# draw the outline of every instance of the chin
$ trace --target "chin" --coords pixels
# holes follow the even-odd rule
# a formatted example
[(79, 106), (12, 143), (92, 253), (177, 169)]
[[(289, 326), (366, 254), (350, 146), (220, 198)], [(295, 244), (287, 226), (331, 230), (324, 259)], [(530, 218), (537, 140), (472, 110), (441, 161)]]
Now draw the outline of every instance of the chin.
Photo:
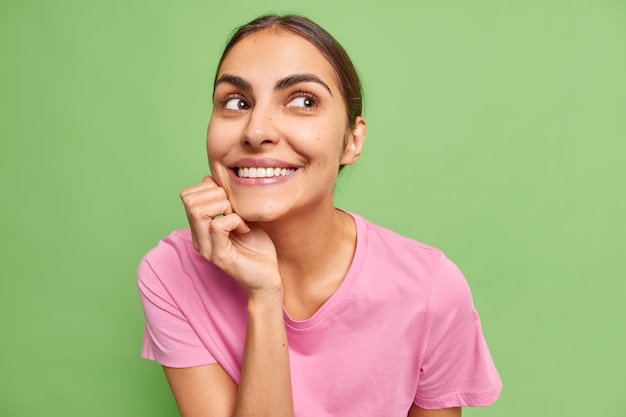
[(258, 213), (242, 213), (238, 212), (239, 216), (247, 223), (269, 223), (277, 221), (281, 219), (281, 217), (274, 214)]
[(258, 204), (233, 204), (234, 211), (246, 222), (271, 222), (280, 219), (282, 212), (269, 205), (260, 208)]

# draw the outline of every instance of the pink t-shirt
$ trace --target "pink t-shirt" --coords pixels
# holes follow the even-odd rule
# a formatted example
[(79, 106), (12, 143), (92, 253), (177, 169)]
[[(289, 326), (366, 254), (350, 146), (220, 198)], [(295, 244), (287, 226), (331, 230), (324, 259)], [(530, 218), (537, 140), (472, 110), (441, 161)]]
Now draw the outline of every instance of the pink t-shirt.
[[(303, 321), (293, 321), (285, 311), (285, 323), (288, 337), (295, 413), (298, 417), (350, 416), (367, 417), (393, 416), (405, 417), (413, 402), (422, 408), (433, 409), (461, 406), (485, 406), (495, 401), (501, 389), (501, 382), (484, 340), (467, 282), (455, 265), (438, 250), (404, 237), (353, 214), (357, 227), (357, 246), (351, 267), (340, 287), (312, 317)], [(146, 318), (146, 325), (142, 356), (170, 367), (187, 367), (217, 363), (239, 384), (246, 330), (247, 297), (237, 282), (194, 251), (189, 230), (181, 230), (162, 240), (141, 262), (138, 273), (139, 288)]]

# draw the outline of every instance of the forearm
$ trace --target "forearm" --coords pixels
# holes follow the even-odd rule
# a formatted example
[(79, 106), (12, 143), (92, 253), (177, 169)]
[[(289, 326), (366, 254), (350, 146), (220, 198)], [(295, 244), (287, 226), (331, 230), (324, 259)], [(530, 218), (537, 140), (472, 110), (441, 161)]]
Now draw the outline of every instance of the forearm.
[(233, 417), (265, 416), (280, 417), (284, 416), (293, 417), (293, 403), (287, 338), (283, 315), (282, 291), (271, 295), (251, 296), (248, 301), (248, 323), (244, 356), (241, 378)]

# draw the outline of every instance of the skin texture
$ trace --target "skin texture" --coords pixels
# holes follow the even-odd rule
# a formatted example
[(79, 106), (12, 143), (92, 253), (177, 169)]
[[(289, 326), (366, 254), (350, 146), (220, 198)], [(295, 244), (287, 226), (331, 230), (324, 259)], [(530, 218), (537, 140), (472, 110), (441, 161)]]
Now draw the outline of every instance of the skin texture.
[[(286, 215), (297, 216), (304, 210), (332, 208), (333, 191), (339, 163), (352, 164), (359, 153), (343, 153), (343, 139), (351, 133), (348, 129), (345, 106), (335, 82), (332, 68), (312, 44), (300, 37), (280, 32), (261, 32), (236, 45), (224, 61), (220, 70), (214, 96), (215, 106), (209, 126), (207, 143), (209, 160), (214, 180), (224, 188), (236, 212), (246, 220), (270, 222), (277, 219), (284, 220)], [(240, 161), (246, 158), (260, 159), (270, 158), (281, 164), (299, 169), (290, 180), (280, 185), (263, 187), (239, 186), (232, 179), (231, 167), (246, 164)], [(278, 84), (292, 76), (304, 74), (315, 75), (324, 85), (317, 82), (304, 82), (277, 91)], [(227, 81), (219, 82), (227, 77), (236, 77), (250, 84), (251, 90), (247, 91)], [(305, 108), (305, 102), (312, 95), (319, 103)], [(232, 111), (236, 104), (249, 106), (250, 110)], [(247, 66), (254, 61), (254, 72)], [(276, 38), (277, 45), (269, 44)]]
[[(302, 320), (311, 317), (339, 286), (349, 268), (356, 245), (356, 228), (351, 217), (333, 207), (333, 189), (340, 166), (353, 164), (361, 154), (367, 126), (360, 116), (351, 126), (346, 119), (346, 109), (331, 66), (316, 48), (302, 37), (283, 31), (265, 30), (246, 37), (229, 52), (218, 71), (213, 110), (207, 134), (207, 148), (212, 177), (205, 177), (201, 183), (183, 190), (181, 196), (191, 228), (194, 247), (204, 257), (232, 276), (248, 294), (248, 324), (242, 371), (239, 387), (218, 364), (181, 369), (165, 368), (165, 373), (182, 415), (186, 417), (267, 416), (294, 416), (287, 340), (282, 307), (293, 319)], [(291, 175), (262, 179), (239, 178), (235, 173), (238, 167), (289, 167)], [(460, 415), (460, 409), (428, 411), (406, 405), (409, 417), (451, 417)]]

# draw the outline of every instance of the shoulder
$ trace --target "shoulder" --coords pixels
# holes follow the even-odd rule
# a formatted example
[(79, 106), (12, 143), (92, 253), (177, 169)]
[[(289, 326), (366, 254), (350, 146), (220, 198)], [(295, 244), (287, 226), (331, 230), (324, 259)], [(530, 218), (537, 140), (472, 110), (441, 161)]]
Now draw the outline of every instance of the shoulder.
[(436, 248), (401, 234), (394, 230), (371, 222), (363, 217), (356, 215), (352, 215), (356, 222), (358, 232), (364, 233), (368, 234), (372, 243), (377, 243), (389, 246), (393, 251), (401, 250), (413, 253), (418, 253), (423, 256), (435, 259), (442, 255), (442, 251)]
[(471, 301), (471, 296), (466, 279), (455, 263), (446, 256), (442, 250), (403, 235), (388, 228), (372, 223), (360, 216), (354, 216), (359, 232), (367, 235), (367, 262), (370, 268), (375, 268), (388, 277), (405, 277), (418, 292), (430, 294), (433, 307), (440, 307), (444, 309), (461, 301), (465, 304)]
[(190, 229), (182, 229), (174, 231), (169, 235), (158, 242), (140, 261), (137, 275), (140, 284), (148, 284), (153, 280), (165, 281), (198, 270), (198, 268), (207, 268), (210, 264), (201, 257), (193, 248)]
[(137, 272), (137, 284), (141, 296), (155, 304), (167, 303), (194, 315), (198, 312), (207, 310), (204, 302), (213, 305), (219, 305), (231, 303), (240, 304), (242, 297), (242, 291), (238, 283), (213, 264), (202, 257), (193, 247), (190, 230), (186, 229), (175, 231), (161, 241), (143, 257), (139, 264)]
[(451, 263), (440, 249), (426, 244), (401, 234), (386, 227), (375, 224), (358, 215), (353, 215), (357, 224), (357, 229), (367, 240), (368, 258), (382, 266), (406, 269), (414, 274), (424, 274), (431, 275), (436, 274), (443, 268), (448, 267)]
[(176, 230), (166, 237), (160, 240), (155, 247), (148, 252), (143, 259), (147, 261), (154, 261), (164, 257), (172, 256), (178, 254), (182, 251), (187, 251), (188, 248), (192, 246), (191, 234), (190, 229), (183, 229), (179, 230)]

